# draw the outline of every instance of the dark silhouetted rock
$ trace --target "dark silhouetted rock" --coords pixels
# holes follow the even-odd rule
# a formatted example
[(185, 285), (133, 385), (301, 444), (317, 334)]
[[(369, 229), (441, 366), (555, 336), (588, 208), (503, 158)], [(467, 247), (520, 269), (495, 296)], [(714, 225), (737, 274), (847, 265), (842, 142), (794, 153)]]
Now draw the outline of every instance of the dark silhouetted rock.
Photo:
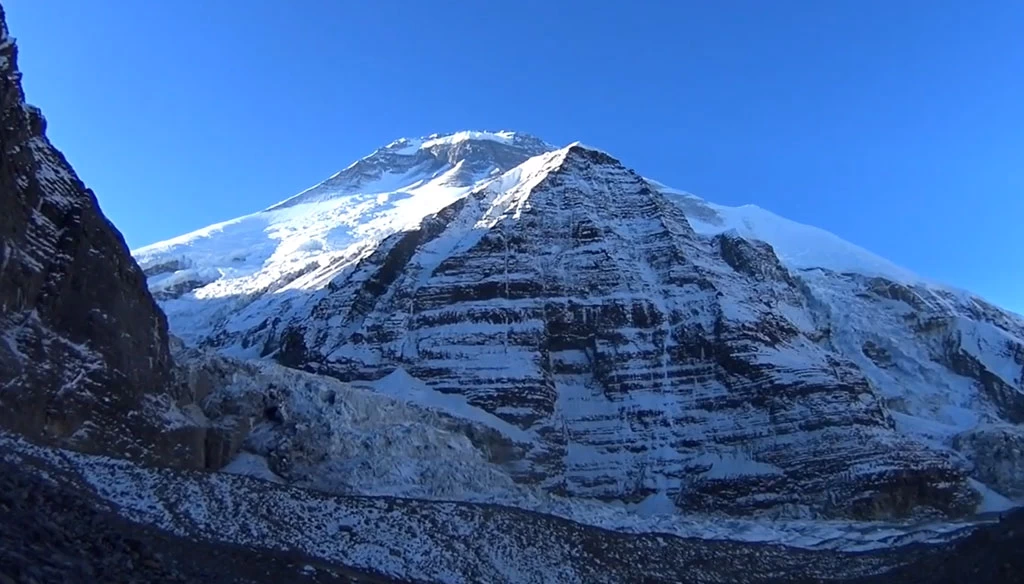
[(169, 352), (166, 319), (147, 290), (144, 274), (130, 255), (122, 236), (101, 212), (94, 194), (83, 185), (63, 156), (45, 137), (45, 120), (38, 109), (25, 104), (15, 45), (4, 24), (0, 24), (0, 405), (0, 425), (38, 440), (72, 446), (79, 449), (189, 466), (202, 465), (202, 428), (178, 407), (172, 392), (172, 363)]

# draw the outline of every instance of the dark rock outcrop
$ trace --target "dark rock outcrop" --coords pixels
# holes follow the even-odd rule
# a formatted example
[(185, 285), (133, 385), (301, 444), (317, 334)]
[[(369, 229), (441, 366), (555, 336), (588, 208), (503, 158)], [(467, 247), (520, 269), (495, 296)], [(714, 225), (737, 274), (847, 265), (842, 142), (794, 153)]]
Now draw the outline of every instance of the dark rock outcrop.
[(130, 254), (120, 232), (103, 216), (94, 194), (81, 181), (59, 151), (46, 139), (44, 118), (38, 109), (25, 104), (15, 45), (9, 34), (0, 8), (0, 425), (41, 441), (63, 444), (84, 450), (189, 466), (201, 464), (204, 431), (178, 405), (172, 390), (172, 369), (166, 320), (146, 288), (146, 278)]
[(1017, 510), (1005, 514), (998, 523), (980, 528), (969, 536), (954, 543), (938, 546), (928, 551), (924, 557), (881, 574), (869, 577), (847, 580), (848, 584), (959, 584), (968, 582), (982, 584), (1016, 584), (1024, 582), (1024, 554), (1020, 553), (1024, 543), (1024, 510)]

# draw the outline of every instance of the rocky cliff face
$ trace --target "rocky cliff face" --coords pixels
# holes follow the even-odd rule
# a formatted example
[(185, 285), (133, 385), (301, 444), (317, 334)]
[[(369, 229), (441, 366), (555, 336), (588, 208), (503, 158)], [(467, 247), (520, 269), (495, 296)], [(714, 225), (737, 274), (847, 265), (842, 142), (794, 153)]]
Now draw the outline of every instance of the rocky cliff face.
[[(604, 153), (578, 145), (559, 150), (520, 134), (465, 133), (394, 142), (278, 207), (136, 251), (156, 292), (175, 291), (161, 301), (188, 342), (237, 356), (273, 358), (286, 365), (361, 383), (446, 411), (457, 397), (510, 441), (493, 460), (524, 482), (567, 495), (739, 513), (870, 517), (972, 512), (979, 498), (968, 477), (1011, 497), (1020, 492), (1013, 446), (1020, 438), (1024, 320), (964, 293), (921, 282), (913, 274), (825, 232), (783, 219), (755, 207), (723, 208), (638, 176)], [(266, 248), (240, 258), (238, 244), (266, 240)]]
[(919, 284), (900, 283), (883, 278), (816, 270), (800, 273), (812, 300), (811, 311), (823, 334), (821, 342), (854, 363), (881, 396), (899, 432), (933, 448), (945, 449), (965, 461), (975, 479), (1012, 498), (1019, 498), (1024, 486), (1019, 471), (1021, 460), (1019, 445), (1024, 435), (1021, 419), (1024, 385), (1024, 320), (967, 294)]
[(463, 132), (389, 144), (323, 183), (268, 210), (136, 251), (176, 329), (191, 343), (237, 356), (272, 358), (287, 365), (370, 386), (447, 411), (458, 400), (495, 428), (507, 443), (492, 460), (522, 481), (560, 494), (738, 513), (863, 517), (971, 513), (979, 499), (970, 478), (1012, 497), (1022, 489), (1006, 456), (1020, 438), (1024, 320), (967, 294), (922, 282), (911, 273), (821, 230), (787, 221), (755, 207), (723, 208), (636, 175), (606, 154), (576, 144), (559, 151), (528, 135)]
[(58, 150), (45, 137), (45, 120), (38, 109), (25, 104), (16, 62), (17, 51), (0, 14), (0, 424), (40, 440), (71, 445), (84, 450), (176, 462), (192, 459), (201, 447), (201, 437), (193, 435), (193, 422), (178, 409), (168, 390), (173, 386), (166, 319), (146, 288), (146, 278), (129, 253), (123, 238), (101, 213), (94, 194), (84, 186)]
[(975, 503), (963, 469), (951, 456), (902, 437), (877, 391), (849, 359), (818, 342), (806, 295), (766, 244), (727, 234), (709, 239), (694, 234), (682, 210), (608, 155), (574, 145), (535, 160), (422, 222), (421, 227), (394, 235), (356, 265), (335, 278), (300, 317), (282, 329), (277, 356), (284, 363), (349, 380), (378, 378), (400, 367), (438, 393), (463, 395), (469, 403), (531, 435), (530, 447), (519, 476), (565, 494), (637, 501), (660, 493), (685, 508), (725, 510), (740, 513), (761, 511), (876, 517), (926, 509), (953, 514), (967, 513)]
[(979, 483), (1014, 498), (1024, 487), (1015, 477), (1024, 408), (1024, 320), (965, 293), (935, 285), (825, 231), (783, 219), (757, 207), (724, 208), (636, 175), (607, 155), (578, 145), (559, 151), (535, 138), (513, 133), (462, 132), (393, 142), (307, 191), (263, 211), (135, 251), (176, 332), (192, 345), (216, 349), (234, 357), (273, 358), (286, 365), (372, 386), (443, 410), (461, 402), (516, 444), (495, 460), (522, 481), (570, 495), (745, 513), (871, 517), (936, 512), (957, 515), (974, 511)]

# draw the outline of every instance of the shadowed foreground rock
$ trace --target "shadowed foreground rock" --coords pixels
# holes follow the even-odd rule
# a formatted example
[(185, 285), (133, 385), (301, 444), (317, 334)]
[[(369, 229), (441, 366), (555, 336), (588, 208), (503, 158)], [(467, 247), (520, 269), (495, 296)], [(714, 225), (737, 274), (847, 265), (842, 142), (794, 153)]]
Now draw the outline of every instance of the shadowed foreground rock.
[(852, 581), (858, 584), (926, 584), (997, 583), (1013, 584), (1024, 581), (1024, 510), (1018, 510), (1005, 516), (1000, 523), (980, 529), (960, 542), (919, 561), (880, 576)]
[(330, 567), (300, 554), (188, 540), (147, 526), (131, 523), (102, 508), (85, 493), (53, 484), (10, 463), (0, 463), (0, 584), (19, 583), (148, 583), (155, 582), (221, 584), (234, 583), (354, 583), (381, 584), (395, 581), (364, 574), (338, 566)]
[(17, 61), (17, 48), (8, 32), (3, 10), (0, 6), (0, 425), (39, 442), (177, 467), (198, 468), (220, 465), (224, 431), (210, 428), (175, 374), (169, 350), (166, 319), (147, 289), (144, 274), (130, 254), (122, 236), (101, 212), (95, 195), (82, 182), (60, 152), (47, 140), (45, 119), (38, 109), (25, 103)]

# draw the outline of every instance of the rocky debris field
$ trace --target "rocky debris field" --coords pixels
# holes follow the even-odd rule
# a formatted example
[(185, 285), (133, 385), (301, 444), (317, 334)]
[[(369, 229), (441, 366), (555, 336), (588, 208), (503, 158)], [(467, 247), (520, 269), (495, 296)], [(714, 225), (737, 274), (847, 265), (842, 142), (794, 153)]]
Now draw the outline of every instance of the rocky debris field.
[[(0, 446), (0, 584), (67, 582), (276, 582), (659, 582), (795, 584), (825, 583), (878, 584), (977, 582), (1024, 582), (1024, 512), (1017, 512), (958, 541), (944, 544), (918, 544), (859, 553), (802, 550), (777, 545), (688, 539), (652, 534), (628, 534), (603, 530), (552, 517), (494, 505), (477, 505), (382, 497), (336, 497), (221, 473), (151, 470), (13, 441)], [(145, 517), (164, 514), (169, 519), (163, 523)]]
[(49, 482), (43, 477), (3, 460), (0, 464), (0, 584), (176, 583), (232, 584), (253, 583), (350, 583), (381, 584), (395, 581), (336, 566), (328, 566), (300, 554), (189, 540), (158, 529), (124, 520), (87, 493)]

